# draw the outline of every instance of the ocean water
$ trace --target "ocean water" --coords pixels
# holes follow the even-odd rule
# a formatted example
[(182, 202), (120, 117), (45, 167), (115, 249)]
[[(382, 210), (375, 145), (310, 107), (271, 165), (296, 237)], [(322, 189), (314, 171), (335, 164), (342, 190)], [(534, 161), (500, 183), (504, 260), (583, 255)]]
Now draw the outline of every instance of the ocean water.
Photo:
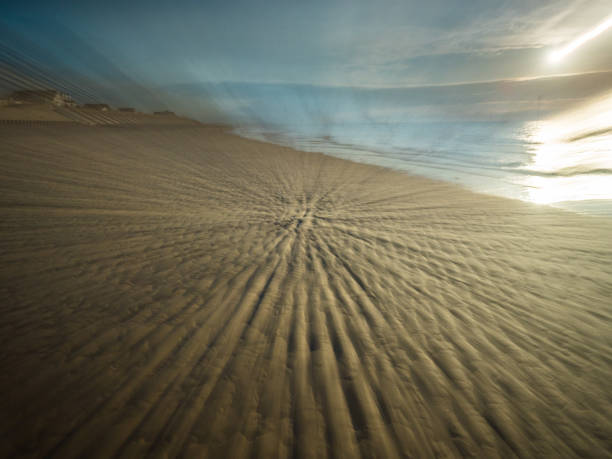
[(583, 109), (582, 115), (538, 121), (486, 122), (461, 121), (382, 123), (302, 124), (282, 124), (242, 127), (235, 130), (239, 135), (293, 147), (307, 151), (315, 151), (351, 160), (393, 168), (413, 174), (455, 183), (478, 192), (496, 195), (588, 214), (612, 216), (612, 122), (606, 118), (597, 122), (589, 121)]

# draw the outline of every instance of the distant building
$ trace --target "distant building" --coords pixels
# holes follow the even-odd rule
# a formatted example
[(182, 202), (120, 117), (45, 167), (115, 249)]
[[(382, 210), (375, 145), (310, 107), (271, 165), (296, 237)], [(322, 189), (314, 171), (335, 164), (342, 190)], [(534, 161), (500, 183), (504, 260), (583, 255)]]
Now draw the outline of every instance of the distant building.
[(118, 110), (122, 112), (127, 112), (134, 113), (136, 110), (134, 108), (128, 107), (122, 107), (118, 109)]
[(163, 111), (156, 111), (155, 110), (154, 115), (175, 115), (175, 113), (171, 111), (165, 110)]
[(84, 108), (96, 110), (101, 111), (106, 111), (110, 110), (110, 106), (108, 104), (98, 103), (86, 103), (88, 104), (84, 104)]
[(54, 90), (48, 89), (50, 90), (22, 90), (14, 91), (9, 97), (8, 101), (12, 104), (27, 104), (29, 103), (34, 104), (47, 103), (58, 106), (73, 106), (77, 105), (70, 95)]

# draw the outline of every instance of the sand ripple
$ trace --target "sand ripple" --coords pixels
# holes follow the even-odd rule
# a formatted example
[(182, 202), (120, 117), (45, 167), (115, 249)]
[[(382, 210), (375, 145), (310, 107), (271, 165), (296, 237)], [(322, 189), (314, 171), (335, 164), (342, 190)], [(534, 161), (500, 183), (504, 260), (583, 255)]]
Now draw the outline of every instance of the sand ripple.
[(178, 126), (85, 127), (67, 126), (0, 126), (1, 147), (0, 296), (0, 455), (68, 457), (152, 456), (171, 457), (457, 457), (606, 457), (612, 450), (612, 360), (612, 222), (470, 193), (445, 184), (315, 154), (302, 153), (224, 134), (220, 128)]

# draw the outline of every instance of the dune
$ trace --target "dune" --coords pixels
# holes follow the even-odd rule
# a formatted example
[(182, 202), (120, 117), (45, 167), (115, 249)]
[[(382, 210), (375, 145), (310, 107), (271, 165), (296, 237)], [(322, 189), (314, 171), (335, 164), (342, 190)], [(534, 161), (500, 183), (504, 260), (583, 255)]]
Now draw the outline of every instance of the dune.
[(5, 124), (18, 123), (23, 124), (34, 122), (65, 122), (70, 120), (63, 116), (47, 104), (25, 104), (23, 105), (0, 105), (0, 123)]
[(0, 105), (0, 124), (33, 124), (66, 122), (85, 125), (106, 126), (147, 125), (176, 125), (187, 126), (200, 124), (195, 121), (168, 113), (161, 113), (156, 115), (137, 112), (130, 112), (115, 110), (101, 110), (79, 106), (55, 106), (49, 103)]
[(176, 122), (90, 126), (69, 123), (0, 124), (1, 209), (0, 230), (0, 456), (51, 457), (425, 457), (610, 457), (612, 449), (612, 221), (474, 193), (451, 185), (390, 170), (240, 138), (221, 127)]

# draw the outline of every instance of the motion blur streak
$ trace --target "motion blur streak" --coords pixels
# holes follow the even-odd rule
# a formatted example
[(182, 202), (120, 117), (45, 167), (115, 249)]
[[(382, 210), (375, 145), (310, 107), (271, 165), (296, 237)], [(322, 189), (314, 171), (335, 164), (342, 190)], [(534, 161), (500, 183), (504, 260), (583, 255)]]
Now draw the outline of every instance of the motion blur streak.
[(552, 53), (550, 59), (554, 62), (559, 61), (579, 47), (588, 41), (596, 37), (609, 28), (612, 27), (612, 15), (603, 22), (591, 30), (580, 36), (563, 48), (559, 50)]

